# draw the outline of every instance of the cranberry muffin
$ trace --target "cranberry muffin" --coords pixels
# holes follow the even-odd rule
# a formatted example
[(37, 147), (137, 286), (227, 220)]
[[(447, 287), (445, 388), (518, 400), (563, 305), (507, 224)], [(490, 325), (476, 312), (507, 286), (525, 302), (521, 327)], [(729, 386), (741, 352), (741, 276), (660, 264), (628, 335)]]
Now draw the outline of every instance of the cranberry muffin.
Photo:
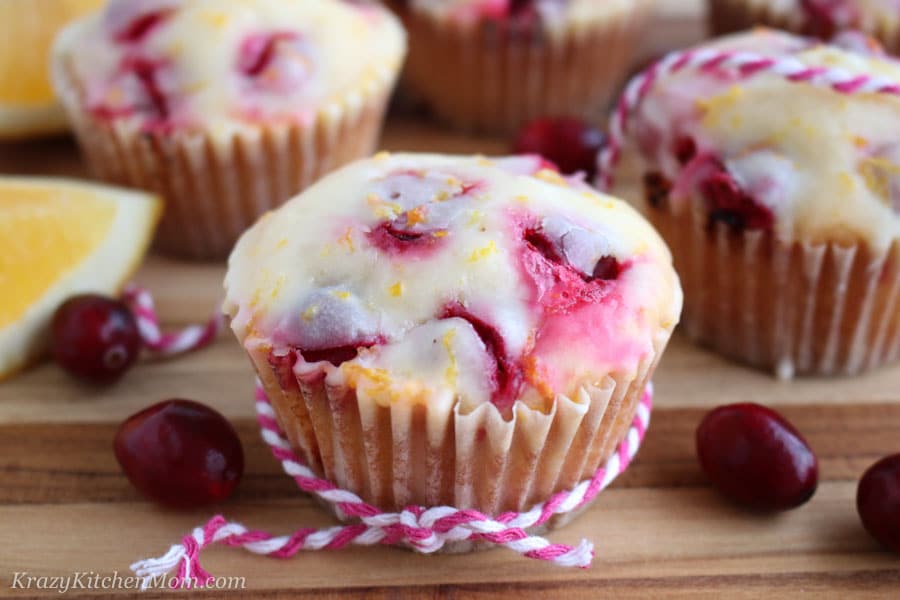
[(900, 0), (709, 0), (711, 30), (717, 34), (737, 32), (760, 24), (797, 33), (814, 36), (826, 40), (843, 31), (856, 30), (878, 39), (893, 53), (900, 51)]
[(574, 180), (566, 180), (535, 157), (495, 159), (400, 154), (361, 161), (333, 173), (255, 225), (240, 239), (228, 263), (225, 309), (235, 335), (249, 355), (292, 446), (316, 472), (383, 509), (394, 510), (410, 505), (471, 507), (491, 514), (524, 509), (592, 475), (626, 435), (640, 400), (680, 314), (682, 295), (668, 250), (654, 230), (633, 209)]
[(408, 84), (442, 119), (459, 128), (496, 133), (510, 133), (524, 122), (540, 116), (574, 116), (592, 120), (600, 119), (630, 67), (645, 9), (642, 0), (408, 0), (407, 19), (411, 50), (407, 73)]
[[(689, 336), (733, 358), (777, 372), (780, 376), (856, 374), (896, 359), (900, 353), (900, 242), (900, 149), (893, 127), (900, 127), (900, 98), (894, 93), (863, 93), (866, 77), (877, 76), (880, 87), (900, 90), (900, 63), (862, 47), (838, 47), (780, 32), (758, 30), (723, 38), (699, 49), (707, 64), (659, 75), (632, 111), (622, 143), (622, 159), (614, 171), (615, 189), (640, 205), (671, 246), (686, 291), (685, 326)], [(745, 51), (743, 67), (714, 58)], [(636, 175), (643, 182), (637, 195), (629, 181)]]
[(244, 0), (235, 3), (212, 0), (112, 0), (104, 11), (70, 25), (57, 40), (54, 52), (54, 80), (90, 168), (101, 179), (157, 191), (167, 202), (157, 242), (164, 251), (192, 258), (225, 258), (240, 234), (262, 214), (300, 191), (328, 171), (371, 152), (377, 140), (385, 107), (405, 54), (405, 35), (396, 18), (379, 5), (328, 0)]

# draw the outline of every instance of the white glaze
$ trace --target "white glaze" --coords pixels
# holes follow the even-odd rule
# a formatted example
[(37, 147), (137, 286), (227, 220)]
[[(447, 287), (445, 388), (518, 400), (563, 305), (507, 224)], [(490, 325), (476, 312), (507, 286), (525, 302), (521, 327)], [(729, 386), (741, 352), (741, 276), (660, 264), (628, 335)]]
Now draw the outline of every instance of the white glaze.
[[(900, 154), (896, 133), (900, 128), (900, 97), (882, 95), (844, 94), (800, 83), (792, 83), (775, 74), (762, 73), (742, 78), (691, 70), (661, 79), (643, 102), (631, 125), (624, 164), (638, 162), (641, 172), (658, 171), (675, 184), (671, 200), (675, 211), (686, 210), (692, 201), (700, 201), (689, 180), (688, 169), (682, 169), (671, 150), (680, 136), (691, 136), (702, 153), (709, 153), (723, 161), (742, 188), (775, 214), (775, 232), (781, 239), (813, 242), (832, 241), (849, 244), (864, 241), (879, 250), (884, 248), (900, 235)], [(855, 53), (769, 30), (724, 37), (710, 46), (723, 50), (745, 50), (768, 56), (791, 55), (808, 66), (838, 67), (852, 74), (872, 74), (896, 79), (900, 84), (900, 63), (875, 56)]]
[[(493, 160), (433, 155), (397, 154), (358, 162), (330, 175), (250, 229), (239, 242), (229, 261), (225, 307), (237, 336), (249, 349), (264, 345), (277, 355), (296, 347), (314, 350), (378, 338), (378, 345), (336, 368), (327, 362), (297, 363), (296, 374), (324, 371), (330, 383), (363, 387), (379, 401), (458, 399), (465, 408), (491, 399), (490, 369), (496, 364), (470, 322), (459, 318), (438, 318), (447, 305), (456, 302), (496, 328), (527, 381), (519, 399), (541, 406), (561, 393), (575, 398), (582, 386), (599, 383), (610, 372), (631, 373), (652, 350), (653, 339), (678, 321), (682, 297), (669, 252), (654, 230), (626, 204), (595, 192), (579, 181), (567, 181), (552, 171), (539, 171), (541, 161), (532, 157)], [(534, 284), (523, 264), (526, 248), (521, 229), (524, 223), (538, 226), (560, 245), (568, 263), (588, 274), (600, 257), (611, 256), (627, 265), (617, 280), (597, 284), (595, 299), (552, 314), (546, 307), (563, 303), (555, 294), (567, 288), (546, 289), (553, 277)], [(372, 244), (371, 232), (385, 222), (408, 223), (408, 231), (444, 230), (432, 252), (391, 255)], [(577, 275), (572, 286), (586, 285)]]
[[(256, 122), (309, 122), (331, 102), (352, 99), (353, 94), (363, 95), (370, 86), (395, 77), (405, 52), (405, 35), (396, 18), (377, 5), (358, 5), (332, 0), (229, 0), (113, 0), (104, 11), (84, 18), (66, 29), (56, 44), (54, 61), (63, 62), (81, 88), (87, 110), (102, 107), (132, 113), (116, 118), (132, 122), (136, 128), (147, 127), (147, 114), (133, 107), (147, 102), (138, 80), (122, 66), (134, 56), (162, 65), (156, 74), (157, 82), (171, 109), (164, 125), (171, 129), (197, 128), (224, 136), (238, 128), (252, 128)], [(271, 67), (252, 79), (239, 70), (247, 38), (288, 32), (297, 38), (279, 45)], [(162, 22), (137, 41), (125, 43), (114, 35), (143, 15), (158, 10), (171, 11)]]

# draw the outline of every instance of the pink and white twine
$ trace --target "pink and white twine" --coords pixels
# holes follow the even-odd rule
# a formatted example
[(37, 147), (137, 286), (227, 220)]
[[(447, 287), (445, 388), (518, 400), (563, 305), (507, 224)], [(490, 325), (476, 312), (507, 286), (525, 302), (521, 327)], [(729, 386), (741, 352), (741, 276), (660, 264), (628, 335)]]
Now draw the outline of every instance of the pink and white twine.
[(213, 544), (244, 548), (250, 552), (276, 558), (290, 558), (302, 550), (336, 550), (352, 545), (403, 545), (421, 553), (434, 553), (450, 542), (467, 540), (485, 542), (507, 548), (528, 558), (550, 562), (560, 566), (586, 568), (591, 565), (594, 553), (593, 544), (583, 539), (576, 547), (552, 543), (542, 537), (531, 535), (525, 530), (544, 524), (553, 516), (574, 511), (592, 500), (628, 467), (638, 450), (649, 424), (652, 407), (652, 386), (648, 386), (628, 434), (605, 465), (590, 478), (523, 513), (507, 512), (494, 518), (474, 510), (463, 510), (446, 506), (429, 508), (412, 505), (400, 512), (385, 512), (366, 502), (353, 493), (339, 488), (329, 481), (318, 477), (296, 456), (275, 419), (275, 414), (262, 388), (257, 384), (256, 393), (257, 418), (263, 438), (286, 473), (292, 477), (302, 491), (313, 494), (356, 522), (321, 529), (302, 528), (288, 535), (276, 536), (263, 531), (253, 530), (218, 515), (171, 547), (165, 555), (136, 562), (130, 567), (143, 581), (143, 590), (159, 577), (178, 569), (172, 587), (203, 586), (212, 577), (199, 563), (199, 552)]
[(212, 343), (224, 325), (224, 317), (219, 311), (215, 311), (214, 316), (204, 325), (192, 325), (173, 332), (162, 332), (153, 298), (149, 291), (131, 283), (123, 292), (123, 300), (129, 307), (135, 317), (144, 346), (151, 354), (161, 358), (167, 358), (199, 349)]
[(792, 56), (771, 57), (749, 52), (723, 50), (712, 48), (698, 48), (670, 53), (634, 78), (629, 82), (610, 119), (607, 145), (599, 156), (597, 185), (602, 190), (609, 190), (613, 184), (613, 172), (621, 156), (630, 121), (637, 113), (643, 100), (648, 96), (657, 82), (664, 78), (681, 72), (694, 71), (702, 73), (730, 70), (746, 78), (762, 73), (776, 74), (791, 83), (801, 83), (829, 89), (844, 94), (883, 94), (900, 96), (900, 83), (895, 79), (871, 74), (855, 75), (841, 68), (822, 66), (809, 66)]

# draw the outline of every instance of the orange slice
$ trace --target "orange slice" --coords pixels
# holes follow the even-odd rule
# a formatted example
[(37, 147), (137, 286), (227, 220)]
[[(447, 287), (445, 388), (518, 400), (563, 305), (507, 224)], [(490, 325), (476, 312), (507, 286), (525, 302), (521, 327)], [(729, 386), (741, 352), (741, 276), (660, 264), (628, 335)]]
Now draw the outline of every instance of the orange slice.
[(0, 140), (22, 138), (65, 130), (65, 120), (62, 109), (55, 100), (49, 78), (49, 55), (54, 37), (62, 27), (73, 19), (100, 7), (104, 0), (1, 0), (0, 5)]
[(141, 262), (161, 213), (161, 200), (144, 193), (63, 179), (0, 177), (0, 289), (4, 290), (0, 297), (0, 379), (23, 367), (41, 355), (46, 347), (49, 323), (56, 308), (71, 295), (88, 292), (116, 294)]

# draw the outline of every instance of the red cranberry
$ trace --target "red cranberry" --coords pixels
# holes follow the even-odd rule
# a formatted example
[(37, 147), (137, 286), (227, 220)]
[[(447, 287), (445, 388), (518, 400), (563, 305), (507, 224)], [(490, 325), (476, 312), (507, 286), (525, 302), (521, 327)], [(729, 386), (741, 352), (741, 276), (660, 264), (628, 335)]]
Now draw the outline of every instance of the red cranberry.
[(837, 27), (833, 16), (834, 6), (834, 1), (824, 0), (800, 0), (801, 7), (806, 16), (807, 22), (805, 28), (807, 34), (823, 39), (829, 39), (836, 33)]
[(339, 366), (343, 363), (354, 359), (358, 354), (360, 347), (369, 347), (369, 344), (364, 344), (360, 346), (350, 345), (313, 350), (304, 350), (300, 352), (306, 362), (313, 363), (315, 362), (326, 361), (335, 366)]
[(275, 58), (279, 45), (297, 39), (297, 34), (292, 32), (277, 32), (266, 35), (253, 36), (247, 39), (242, 46), (239, 61), (239, 68), (247, 77), (257, 77), (270, 67)]
[(86, 294), (70, 298), (57, 309), (52, 322), (52, 353), (57, 363), (72, 375), (92, 383), (109, 383), (116, 380), (130, 368), (137, 358), (142, 344), (136, 321), (128, 306), (123, 302), (94, 294)]
[(166, 506), (185, 508), (197, 507), (222, 501), (230, 495), (241, 479), (244, 466), (244, 455), (240, 440), (231, 424), (218, 412), (202, 404), (187, 400), (175, 399), (158, 403), (131, 416), (122, 423), (115, 436), (114, 449), (117, 460), (128, 479), (145, 496)]
[(661, 174), (657, 172), (645, 173), (643, 179), (645, 198), (648, 205), (654, 208), (659, 208), (663, 206), (668, 199), (672, 186), (670, 182)]
[(585, 172), (590, 179), (595, 176), (598, 153), (606, 143), (606, 137), (599, 128), (575, 118), (542, 118), (532, 121), (521, 128), (513, 142), (512, 151), (518, 154), (539, 154), (559, 167), (560, 171), (566, 174)]
[(411, 257), (424, 257), (443, 245), (448, 233), (446, 230), (428, 230), (404, 228), (404, 223), (397, 221), (384, 222), (370, 231), (367, 235), (368, 241), (375, 247), (391, 255), (405, 255)]
[(123, 62), (121, 67), (124, 72), (132, 73), (139, 83), (144, 93), (144, 105), (140, 107), (154, 120), (164, 121), (171, 114), (168, 100), (160, 85), (158, 78), (158, 72), (164, 67), (161, 62), (140, 57), (128, 57)]
[(521, 370), (513, 357), (509, 355), (504, 338), (495, 326), (470, 312), (467, 308), (458, 302), (446, 305), (439, 318), (460, 318), (468, 322), (482, 341), (488, 354), (494, 359), (496, 366), (496, 371), (494, 375), (494, 392), (492, 396), (492, 402), (501, 409), (510, 406), (517, 398), (523, 382)]
[(700, 182), (700, 190), (709, 205), (709, 225), (720, 222), (728, 226), (732, 231), (739, 232), (747, 229), (752, 230), (770, 230), (774, 225), (774, 215), (769, 208), (756, 202), (754, 198), (745, 192), (724, 165), (714, 160), (715, 172), (706, 179)]
[(792, 425), (776, 412), (758, 404), (746, 403), (719, 407), (706, 415), (696, 433), (697, 452), (702, 468), (715, 486), (726, 496), (739, 503), (758, 510), (786, 510), (802, 505), (811, 498), (817, 488), (818, 468), (816, 456), (803, 438)]
[(685, 165), (695, 157), (697, 153), (697, 149), (695, 141), (691, 137), (683, 136), (676, 139), (674, 147), (674, 154), (681, 165)]
[(569, 263), (558, 243), (550, 238), (541, 228), (532, 227), (525, 230), (523, 236), (524, 241), (530, 250), (539, 254), (549, 263), (560, 269), (566, 269), (577, 274), (582, 279), (588, 283), (599, 280), (608, 281), (617, 279), (621, 273), (623, 267), (614, 256), (602, 256), (595, 265), (593, 271), (589, 274), (581, 272)]
[(616, 258), (611, 256), (604, 256), (598, 260), (594, 268), (591, 278), (591, 280), (600, 280), (609, 281), (617, 279), (621, 273), (622, 267)]
[(562, 265), (566, 262), (562, 252), (557, 243), (553, 240), (540, 228), (529, 228), (524, 231), (523, 239), (530, 249), (540, 254), (550, 263)]
[(882, 459), (867, 470), (860, 481), (857, 492), (857, 509), (866, 530), (884, 546), (900, 554), (900, 453)]
[(171, 10), (161, 10), (158, 11), (140, 14), (126, 24), (125, 27), (115, 33), (114, 36), (116, 41), (122, 43), (135, 43), (140, 41), (144, 38), (154, 29), (168, 19), (172, 12)]

